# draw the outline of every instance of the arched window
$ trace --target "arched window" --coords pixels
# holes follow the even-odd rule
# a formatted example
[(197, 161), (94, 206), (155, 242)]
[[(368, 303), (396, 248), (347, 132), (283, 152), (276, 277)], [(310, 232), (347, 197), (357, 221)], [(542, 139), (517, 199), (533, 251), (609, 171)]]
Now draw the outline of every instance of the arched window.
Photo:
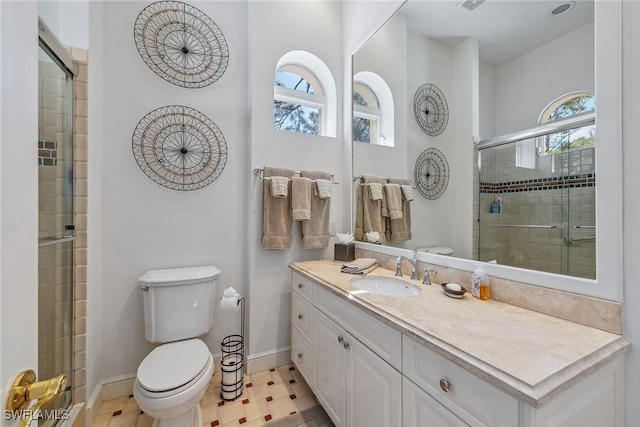
[(354, 77), (353, 94), (353, 141), (390, 146), (394, 146), (394, 104), (391, 90), (384, 80), (375, 73), (366, 71), (357, 73)]
[[(538, 148), (539, 155), (552, 154), (578, 149), (595, 146), (595, 125), (588, 125), (582, 127), (552, 134), (539, 139)], [(543, 124), (556, 120), (561, 120), (573, 116), (595, 111), (595, 99), (593, 95), (585, 92), (575, 92), (561, 96), (549, 104), (541, 113), (538, 120), (539, 124)]]
[(274, 77), (274, 128), (294, 132), (335, 137), (336, 133), (337, 98), (334, 80), (329, 70), (324, 63), (312, 54), (302, 51), (293, 51), (284, 55), (280, 60), (277, 65)]

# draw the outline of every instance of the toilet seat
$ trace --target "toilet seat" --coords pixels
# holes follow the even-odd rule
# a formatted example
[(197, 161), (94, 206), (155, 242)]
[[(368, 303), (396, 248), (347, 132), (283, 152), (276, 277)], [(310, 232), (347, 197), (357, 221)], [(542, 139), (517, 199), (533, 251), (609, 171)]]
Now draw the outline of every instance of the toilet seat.
[(212, 356), (206, 344), (198, 339), (189, 339), (189, 340), (174, 342), (162, 345), (154, 349), (141, 363), (137, 372), (137, 381), (140, 386), (140, 391), (147, 396), (157, 398), (170, 396), (181, 392), (190, 387), (201, 378), (209, 365), (213, 363)]

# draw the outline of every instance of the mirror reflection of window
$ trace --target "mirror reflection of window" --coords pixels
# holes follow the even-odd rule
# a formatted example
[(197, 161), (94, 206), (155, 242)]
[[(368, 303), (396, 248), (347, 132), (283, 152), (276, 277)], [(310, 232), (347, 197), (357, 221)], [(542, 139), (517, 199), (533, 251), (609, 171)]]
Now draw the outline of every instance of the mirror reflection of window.
[(379, 102), (374, 92), (370, 87), (363, 83), (354, 83), (354, 87), (353, 102), (354, 106), (353, 131), (353, 137), (354, 141), (369, 143), (374, 143), (379, 140), (379, 125), (381, 117), (381, 112)]
[[(539, 139), (538, 144), (538, 153), (540, 156), (560, 153), (580, 149), (595, 147), (595, 124), (591, 125), (552, 134)], [(550, 103), (542, 112), (539, 119), (539, 124), (543, 124), (551, 122), (555, 120), (561, 120), (574, 116), (595, 111), (595, 99), (593, 95), (586, 93), (571, 93), (562, 96)]]
[(316, 135), (320, 134), (322, 115), (327, 105), (322, 86), (317, 78), (311, 71), (300, 65), (285, 65), (277, 70), (274, 77), (274, 125), (276, 129)]

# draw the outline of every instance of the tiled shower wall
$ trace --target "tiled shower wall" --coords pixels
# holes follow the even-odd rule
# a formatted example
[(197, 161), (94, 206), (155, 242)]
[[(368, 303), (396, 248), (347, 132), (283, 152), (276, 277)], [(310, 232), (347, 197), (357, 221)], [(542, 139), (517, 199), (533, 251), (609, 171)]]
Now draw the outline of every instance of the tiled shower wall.
[[(595, 278), (595, 179), (595, 148), (589, 148), (551, 155), (536, 157), (537, 169), (515, 167), (516, 148), (513, 144), (505, 148), (489, 149), (482, 151), (482, 170), (480, 178), (480, 213), (479, 258), (484, 261), (495, 259), (501, 264), (588, 278)], [(503, 200), (502, 213), (490, 213), (490, 206), (499, 195)], [(555, 228), (523, 228), (516, 225), (532, 225)]]
[(74, 378), (73, 389), (74, 403), (84, 402), (86, 398), (86, 335), (87, 313), (87, 206), (88, 194), (87, 190), (88, 152), (88, 50), (74, 48), (69, 49), (78, 68), (78, 74), (75, 80), (75, 190), (74, 199), (74, 219), (77, 238), (74, 242), (74, 353), (73, 362)]

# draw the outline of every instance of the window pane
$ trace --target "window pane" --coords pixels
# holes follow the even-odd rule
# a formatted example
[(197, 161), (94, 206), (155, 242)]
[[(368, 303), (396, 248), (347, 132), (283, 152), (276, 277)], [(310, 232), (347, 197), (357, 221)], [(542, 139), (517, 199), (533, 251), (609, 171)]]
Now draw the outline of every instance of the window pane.
[(578, 128), (552, 134), (545, 137), (545, 141), (544, 154), (552, 154), (595, 146), (595, 125), (589, 125)]
[(274, 86), (280, 86), (295, 90), (306, 93), (312, 94), (316, 93), (314, 89), (309, 82), (302, 77), (297, 74), (291, 72), (285, 71), (279, 71), (275, 73)]
[(354, 117), (353, 122), (353, 137), (354, 141), (369, 143), (371, 142), (371, 120), (359, 117)]
[(274, 125), (276, 129), (285, 130), (295, 132), (319, 135), (319, 119), (320, 113), (319, 109), (281, 101), (274, 100)]
[(553, 111), (551, 112), (549, 120), (552, 120), (566, 118), (575, 115), (595, 110), (595, 101), (593, 97), (589, 95), (583, 95), (581, 96), (574, 97), (564, 102)]

